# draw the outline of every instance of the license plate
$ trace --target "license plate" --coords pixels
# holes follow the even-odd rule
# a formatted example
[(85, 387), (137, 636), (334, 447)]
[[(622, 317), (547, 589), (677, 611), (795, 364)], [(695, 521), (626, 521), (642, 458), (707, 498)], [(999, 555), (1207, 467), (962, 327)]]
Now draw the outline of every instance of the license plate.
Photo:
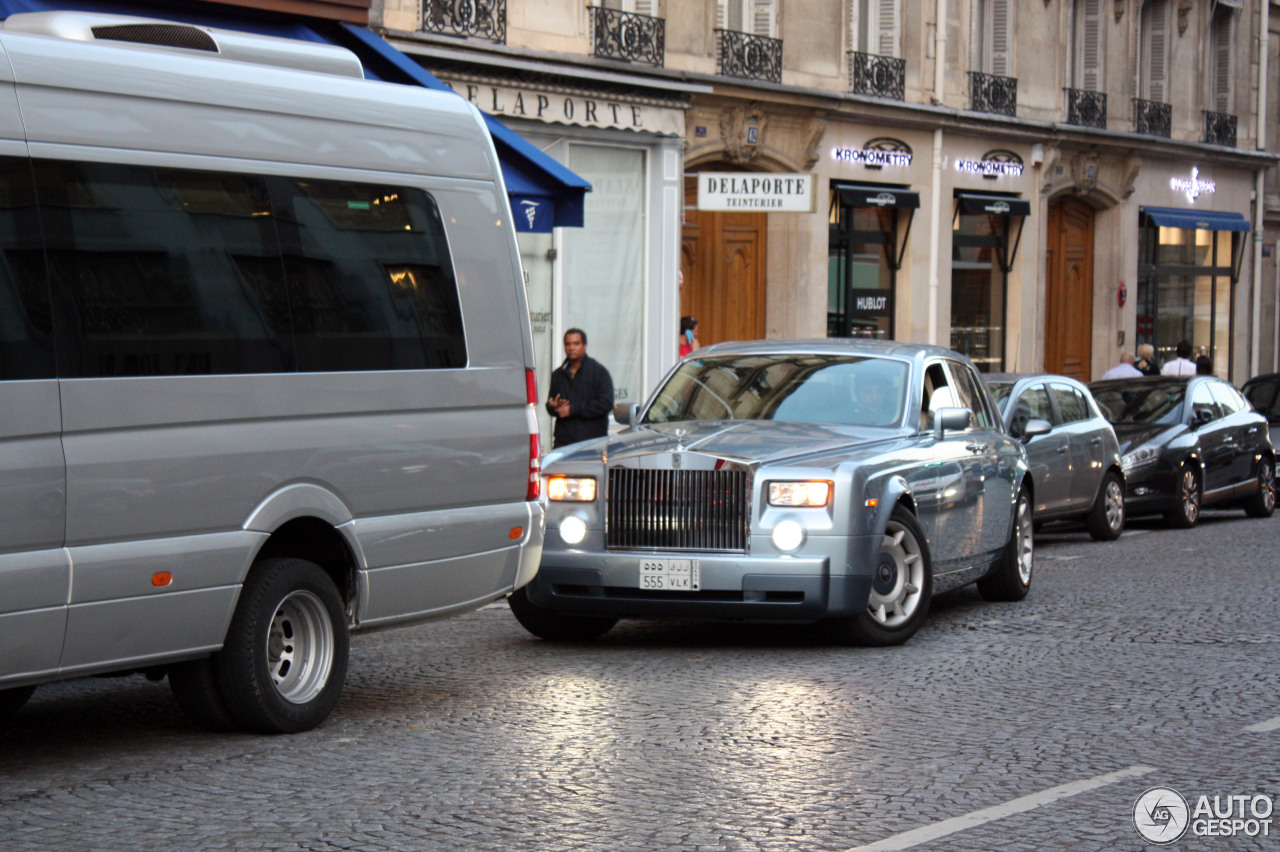
[(640, 561), (638, 583), (641, 590), (649, 590), (696, 591), (700, 589), (700, 560), (662, 559), (653, 559)]

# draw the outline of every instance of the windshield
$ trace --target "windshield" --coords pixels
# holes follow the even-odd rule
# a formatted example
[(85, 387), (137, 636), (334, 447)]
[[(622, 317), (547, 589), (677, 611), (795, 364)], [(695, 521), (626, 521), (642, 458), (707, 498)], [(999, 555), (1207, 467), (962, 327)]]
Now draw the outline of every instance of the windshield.
[(656, 395), (642, 422), (657, 423), (698, 420), (766, 420), (788, 422), (891, 427), (901, 422), (908, 384), (909, 363), (885, 358), (821, 355), (777, 355), (713, 356), (687, 359)]
[(1182, 401), (1187, 387), (1183, 382), (1135, 387), (1114, 387), (1105, 389), (1093, 388), (1093, 395), (1106, 418), (1113, 424), (1172, 424), (1180, 421)]

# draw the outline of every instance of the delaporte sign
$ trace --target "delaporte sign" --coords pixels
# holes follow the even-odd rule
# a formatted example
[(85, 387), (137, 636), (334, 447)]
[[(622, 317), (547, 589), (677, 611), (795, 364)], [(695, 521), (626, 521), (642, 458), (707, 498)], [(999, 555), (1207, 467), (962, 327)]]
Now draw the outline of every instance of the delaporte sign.
[(709, 172), (698, 174), (698, 209), (705, 211), (740, 212), (812, 212), (814, 208), (814, 188), (815, 176), (811, 174), (751, 173), (738, 172), (734, 173)]

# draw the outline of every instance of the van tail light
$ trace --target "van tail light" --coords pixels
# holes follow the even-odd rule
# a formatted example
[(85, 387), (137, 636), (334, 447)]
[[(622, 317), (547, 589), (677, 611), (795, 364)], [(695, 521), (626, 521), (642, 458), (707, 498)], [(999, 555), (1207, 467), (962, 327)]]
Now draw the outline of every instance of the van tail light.
[(540, 469), (539, 432), (536, 414), (537, 392), (535, 370), (526, 368), (526, 379), (527, 405), (526, 410), (529, 433), (529, 457), (528, 480), (526, 500), (537, 500), (540, 496)]

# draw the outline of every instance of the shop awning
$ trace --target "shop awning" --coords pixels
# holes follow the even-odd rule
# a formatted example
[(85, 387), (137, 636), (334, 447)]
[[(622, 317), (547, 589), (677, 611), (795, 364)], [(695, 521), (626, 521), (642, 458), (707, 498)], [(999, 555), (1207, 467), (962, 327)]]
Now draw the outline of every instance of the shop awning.
[(1251, 230), (1250, 223), (1242, 214), (1234, 212), (1201, 211), (1186, 209), (1154, 207), (1142, 207), (1141, 210), (1146, 213), (1154, 224), (1165, 227), (1206, 230), (1247, 232)]
[(850, 206), (866, 206), (914, 210), (920, 207), (919, 192), (911, 190), (870, 185), (839, 185), (839, 190), (841, 203)]
[(970, 193), (962, 193), (957, 196), (960, 212), (968, 214), (979, 214), (984, 213), (1025, 217), (1029, 216), (1031, 211), (1030, 201), (1012, 197)]
[[(337, 45), (353, 51), (364, 65), (366, 78), (453, 92), (451, 88), (371, 30), (346, 23), (312, 25), (293, 19), (256, 15), (252, 11), (195, 9), (182, 4), (99, 0), (0, 0), (0, 16), (39, 11), (83, 11), (171, 19), (197, 25)], [(517, 231), (550, 232), (553, 227), (581, 227), (583, 223), (583, 199), (591, 185), (492, 116), (483, 114), (497, 150)]]

